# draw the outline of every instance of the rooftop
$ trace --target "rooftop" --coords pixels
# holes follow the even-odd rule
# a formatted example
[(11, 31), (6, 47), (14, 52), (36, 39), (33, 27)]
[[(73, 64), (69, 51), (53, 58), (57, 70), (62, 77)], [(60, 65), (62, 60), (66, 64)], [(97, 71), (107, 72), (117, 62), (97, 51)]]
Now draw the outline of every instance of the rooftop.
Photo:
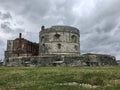
[(44, 31), (47, 32), (70, 32), (79, 34), (79, 29), (76, 28), (71, 26), (58, 25), (54, 26), (53, 26), (49, 28), (44, 28), (46, 29), (41, 31), (44, 32)]

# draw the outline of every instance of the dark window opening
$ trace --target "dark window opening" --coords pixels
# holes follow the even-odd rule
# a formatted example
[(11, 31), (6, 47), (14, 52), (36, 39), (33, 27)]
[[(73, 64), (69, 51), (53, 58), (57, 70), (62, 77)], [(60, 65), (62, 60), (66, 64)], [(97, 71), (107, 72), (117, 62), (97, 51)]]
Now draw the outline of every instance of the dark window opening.
[(59, 39), (60, 38), (60, 34), (55, 34), (54, 37), (54, 39)]
[(6, 61), (8, 64), (9, 60), (9, 59), (7, 59)]
[(45, 44), (43, 44), (43, 47), (45, 47)]
[(41, 38), (41, 42), (44, 42), (45, 38), (43, 35)]
[(61, 59), (56, 59), (56, 61), (61, 61)]
[(77, 37), (74, 35), (71, 36), (72, 42), (76, 43), (77, 41)]
[(61, 49), (61, 44), (56, 45), (58, 46), (58, 49)]
[(74, 47), (75, 50), (78, 50), (78, 46), (76, 44)]
[(43, 43), (41, 49), (42, 53), (47, 53), (48, 52), (47, 48), (48, 47), (44, 44)]

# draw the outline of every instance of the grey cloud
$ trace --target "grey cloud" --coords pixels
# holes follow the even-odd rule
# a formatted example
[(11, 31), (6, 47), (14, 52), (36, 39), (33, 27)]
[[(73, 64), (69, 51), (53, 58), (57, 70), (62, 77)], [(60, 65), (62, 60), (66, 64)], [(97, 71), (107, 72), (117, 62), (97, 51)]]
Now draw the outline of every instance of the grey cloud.
[(4, 20), (8, 19), (12, 19), (12, 17), (10, 13), (9, 12), (5, 12), (7, 13), (0, 12), (0, 19)]
[[(76, 25), (82, 29), (86, 32), (87, 29), (87, 31), (89, 30), (95, 26), (103, 22), (107, 22), (105, 24), (107, 25), (109, 23), (110, 25), (110, 23), (114, 25), (118, 20), (119, 16), (120, 18), (120, 11), (119, 13), (120, 4), (119, 6), (120, 1), (118, 0), (113, 0), (115, 1), (111, 0), (102, 1), (104, 0), (98, 1), (100, 0), (96, 1), (96, 5), (94, 10), (93, 8), (93, 10), (90, 14), (89, 16), (85, 17), (86, 16), (81, 16), (76, 24), (78, 24)], [(105, 30), (107, 27), (106, 25), (106, 28), (104, 24), (103, 24), (104, 26), (100, 26), (102, 27), (100, 28), (105, 27)], [(103, 29), (104, 31), (104, 28)]]
[(5, 44), (4, 40), (0, 37), (0, 58), (1, 60), (4, 56), (4, 52)]
[(21, 33), (26, 31), (22, 28), (13, 28), (6, 24), (7, 23), (2, 23), (1, 26), (2, 31), (7, 34), (16, 34)]
[[(120, 53), (119, 47), (120, 43), (119, 37), (120, 33), (119, 31), (120, 27), (120, 14), (119, 10), (120, 6), (120, 0), (99, 0), (93, 1), (95, 6), (92, 10), (88, 15), (81, 14), (73, 12), (73, 8), (75, 7), (80, 8), (81, 4), (81, 2), (85, 2), (86, 3), (85, 5), (92, 1), (88, 0), (70, 0), (72, 1), (64, 0), (0, 0), (0, 5), (3, 9), (8, 10), (15, 14), (16, 15), (20, 16), (24, 19), (26, 19), (29, 23), (30, 24), (29, 27), (33, 27), (34, 24), (38, 29), (41, 25), (45, 24), (43, 25), (49, 26), (57, 24), (70, 25), (75, 26), (79, 28), (81, 33), (81, 52), (88, 52), (103, 53), (107, 53), (115, 55), (119, 55), (116, 53)], [(11, 33), (24, 32), (27, 39), (30, 39), (32, 35), (33, 37), (33, 41), (38, 41), (38, 32), (32, 33), (28, 29), (26, 33), (23, 28), (13, 28), (9, 25), (6, 23), (1, 23), (4, 25), (0, 26), (5, 30), (5, 33), (9, 32), (11, 35)], [(87, 7), (85, 6), (83, 6), (81, 10), (82, 10), (85, 12), (89, 11), (89, 8), (85, 9), (83, 9)], [(10, 18), (10, 16), (13, 18), (11, 14), (10, 15), (8, 15), (8, 18)], [(2, 14), (3, 13), (0, 13), (0, 18)], [(23, 24), (26, 22), (22, 23)], [(18, 4), (19, 2), (19, 6)], [(79, 8), (78, 11), (79, 12)]]
[(110, 54), (115, 55), (120, 52), (118, 48), (119, 48), (120, 42), (119, 44), (120, 40), (117, 38), (119, 37), (115, 38), (112, 36), (108, 34), (105, 35), (101, 34), (95, 34), (97, 35), (91, 34), (91, 36), (86, 39), (81, 41), (82, 48), (81, 46), (81, 48), (84, 53), (86, 51), (87, 52), (102, 53)]
[[(83, 30), (80, 31), (83, 33), (83, 34), (81, 38), (81, 46), (82, 52), (88, 52), (105, 53), (114, 55), (118, 55), (118, 53), (120, 53), (119, 47), (120, 43), (120, 38), (119, 40), (120, 31), (119, 33), (120, 27), (119, 29), (120, 18), (120, 14), (119, 10), (120, 6), (120, 1), (118, 0), (113, 1), (111, 0), (107, 0), (104, 2), (105, 1), (100, 2), (103, 4), (97, 3), (100, 4), (96, 6), (96, 9), (92, 15), (91, 13), (91, 17), (86, 19), (87, 20), (83, 19), (81, 19), (85, 22), (89, 21), (88, 22), (87, 24), (83, 23), (82, 24), (82, 25), (86, 25), (87, 26), (82, 26)], [(83, 38), (86, 36), (88, 36), (88, 38)], [(79, 23), (81, 23), (80, 20)], [(117, 27), (117, 31), (116, 29)], [(111, 2), (108, 2), (109, 1)], [(107, 4), (108, 3), (110, 4)]]
[(15, 28), (16, 33), (20, 33), (25, 32), (25, 30), (21, 28)]
[[(1, 7), (2, 5), (5, 9), (12, 10), (16, 13), (16, 14), (21, 15), (24, 17), (28, 18), (30, 20), (36, 22), (34, 21), (38, 21), (38, 17), (40, 20), (41, 18), (42, 17), (48, 12), (51, 7), (50, 8), (50, 4), (51, 6), (50, 1), (46, 0), (29, 0), (31, 1), (27, 0), (14, 0), (8, 1), (10, 0), (3, 0), (5, 1), (1, 2)], [(18, 4), (19, 2), (19, 6)]]
[(3, 20), (7, 19), (11, 19), (12, 17), (10, 13), (8, 12), (6, 13), (4, 13), (2, 18)]
[(4, 45), (3, 39), (2, 41), (0, 37), (0, 46)]
[(3, 59), (4, 57), (4, 48), (2, 47), (0, 47), (0, 51), (1, 49), (0, 54), (0, 59)]
[(2, 29), (4, 33), (13, 33), (14, 32), (12, 28), (11, 28), (6, 24), (2, 23), (1, 26)]
[[(23, 3), (23, 0), (13, 0), (9, 2), (9, 0), (4, 0), (6, 1), (1, 2), (1, 5), (5, 8), (9, 10), (11, 10), (20, 15), (22, 15), (22, 16), (27, 18), (28, 19), (32, 22), (33, 22), (37, 24), (37, 23), (41, 23), (42, 25), (42, 22), (49, 23), (44, 20), (47, 20), (43, 18), (46, 17), (50, 17), (48, 18), (47, 18), (49, 22), (50, 25), (52, 21), (52, 24), (56, 24), (58, 22), (64, 22), (65, 24), (70, 23), (72, 24), (68, 18), (71, 18), (72, 22), (74, 18), (72, 15), (72, 11), (71, 11), (73, 4), (73, 0), (72, 0), (69, 2), (66, 1), (68, 0), (60, 0), (62, 1), (54, 0), (51, 1), (47, 0), (30, 0), (32, 1), (26, 0)], [(17, 4), (18, 2), (19, 4), (19, 5)], [(15, 8), (16, 7), (18, 8)]]
[[(24, 32), (24, 28), (23, 30), (22, 27), (20, 28), (13, 28), (12, 25), (12, 22), (8, 19), (12, 19), (13, 16), (12, 16), (10, 12), (4, 12), (0, 11), (0, 20), (2, 20), (2, 22), (0, 22), (0, 26), (1, 30), (2, 31), (7, 34), (14, 34), (20, 32)], [(18, 25), (22, 25), (22, 23), (18, 22), (19, 23), (15, 22), (14, 21), (15, 24), (13, 26), (16, 26), (18, 23)]]

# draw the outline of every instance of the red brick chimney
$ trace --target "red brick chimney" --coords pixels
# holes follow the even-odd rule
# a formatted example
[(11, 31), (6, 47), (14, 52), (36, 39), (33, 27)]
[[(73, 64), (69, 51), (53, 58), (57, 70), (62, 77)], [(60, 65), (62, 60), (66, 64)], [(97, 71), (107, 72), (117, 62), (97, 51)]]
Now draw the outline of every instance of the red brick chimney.
[(22, 33), (19, 33), (19, 39), (23, 38), (22, 37)]
[(19, 33), (19, 47), (21, 50), (22, 42), (22, 33)]

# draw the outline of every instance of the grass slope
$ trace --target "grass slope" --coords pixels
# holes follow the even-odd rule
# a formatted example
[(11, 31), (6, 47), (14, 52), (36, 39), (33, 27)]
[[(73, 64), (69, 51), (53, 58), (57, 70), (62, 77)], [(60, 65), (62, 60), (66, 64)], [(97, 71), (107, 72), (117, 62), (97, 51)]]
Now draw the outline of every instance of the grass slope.
[[(120, 66), (115, 66), (117, 67), (0, 67), (0, 90), (120, 90)], [(96, 86), (96, 88), (92, 88), (95, 86)]]

